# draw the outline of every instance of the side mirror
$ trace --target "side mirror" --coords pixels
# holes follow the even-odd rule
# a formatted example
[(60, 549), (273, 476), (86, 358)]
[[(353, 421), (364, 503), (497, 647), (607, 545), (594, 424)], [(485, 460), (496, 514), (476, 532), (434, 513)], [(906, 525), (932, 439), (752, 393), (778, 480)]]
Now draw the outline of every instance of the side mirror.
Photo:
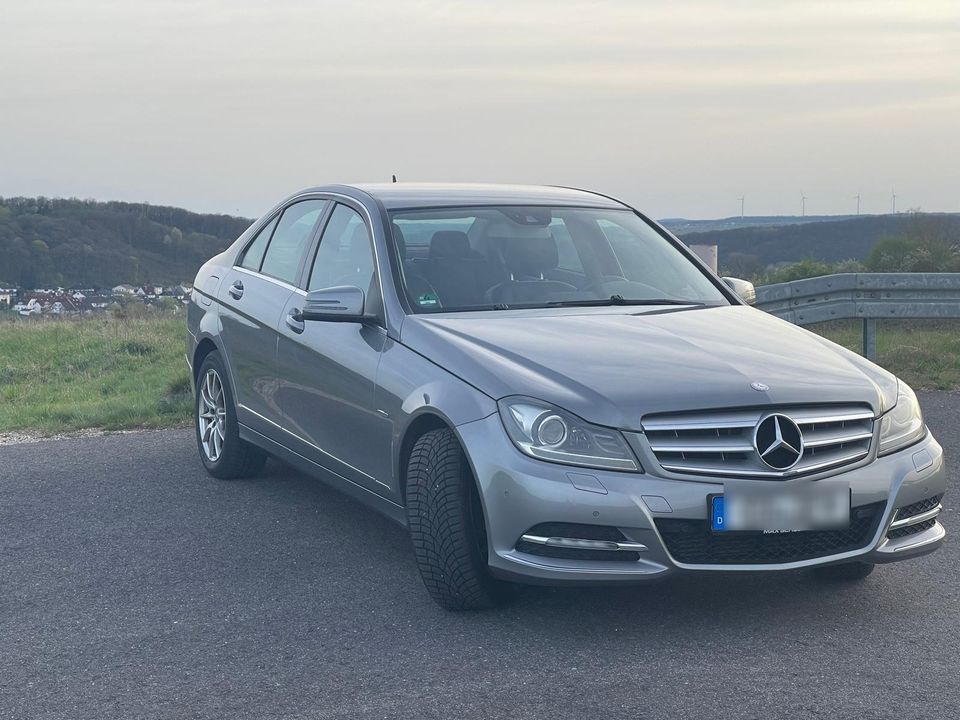
[(364, 322), (368, 319), (364, 314), (365, 297), (363, 290), (355, 286), (339, 286), (311, 291), (307, 294), (302, 312), (302, 319), (307, 321)]
[(753, 283), (738, 278), (730, 277), (723, 277), (722, 280), (739, 298), (749, 305), (755, 305), (756, 301), (756, 292)]

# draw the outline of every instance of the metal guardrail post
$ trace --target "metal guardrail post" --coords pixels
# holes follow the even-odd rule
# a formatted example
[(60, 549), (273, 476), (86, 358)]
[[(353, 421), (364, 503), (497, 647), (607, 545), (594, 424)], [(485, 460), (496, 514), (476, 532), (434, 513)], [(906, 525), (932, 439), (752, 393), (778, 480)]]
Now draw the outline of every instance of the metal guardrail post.
[(877, 335), (877, 318), (863, 318), (863, 338), (862, 342), (863, 354), (866, 358), (872, 361), (876, 361), (877, 357), (877, 349), (876, 345)]

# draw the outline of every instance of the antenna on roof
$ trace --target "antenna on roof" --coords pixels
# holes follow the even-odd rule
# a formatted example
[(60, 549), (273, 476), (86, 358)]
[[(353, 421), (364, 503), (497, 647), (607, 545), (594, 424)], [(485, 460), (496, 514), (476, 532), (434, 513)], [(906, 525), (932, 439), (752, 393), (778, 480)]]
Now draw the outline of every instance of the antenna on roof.
[(393, 174), (392, 177), (392, 181), (393, 183), (397, 183), (397, 178), (396, 174)]

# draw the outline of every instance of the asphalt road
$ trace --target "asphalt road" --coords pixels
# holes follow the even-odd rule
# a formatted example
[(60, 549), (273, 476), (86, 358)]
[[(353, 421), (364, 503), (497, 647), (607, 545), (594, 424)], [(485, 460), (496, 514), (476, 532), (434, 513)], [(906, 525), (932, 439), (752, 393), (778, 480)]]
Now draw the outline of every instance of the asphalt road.
[[(560, 590), (530, 587), (509, 608), (477, 614), (450, 614), (433, 605), (420, 583), (405, 532), (353, 501), (279, 464), (271, 463), (264, 477), (242, 482), (218, 482), (203, 474), (190, 431), (161, 431), (0, 447), (0, 718), (54, 718), (618, 718), (960, 718), (960, 526), (956, 468), (943, 520), (952, 536), (941, 552), (915, 561), (882, 567), (858, 587), (823, 586), (805, 573), (689, 576), (641, 588)], [(960, 467), (959, 394), (924, 394), (928, 422), (950, 455), (952, 468)]]

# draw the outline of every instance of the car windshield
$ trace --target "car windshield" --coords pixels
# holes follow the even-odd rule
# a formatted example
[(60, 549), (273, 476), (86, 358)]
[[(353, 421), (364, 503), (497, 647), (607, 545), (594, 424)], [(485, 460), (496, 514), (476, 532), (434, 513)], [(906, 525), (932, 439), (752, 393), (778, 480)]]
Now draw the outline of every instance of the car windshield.
[(725, 305), (729, 302), (707, 275), (645, 221), (632, 211), (565, 207), (472, 207), (393, 211), (391, 215), (393, 236), (401, 263), (401, 277), (409, 302), (415, 312), (440, 312), (541, 307), (637, 304)]

